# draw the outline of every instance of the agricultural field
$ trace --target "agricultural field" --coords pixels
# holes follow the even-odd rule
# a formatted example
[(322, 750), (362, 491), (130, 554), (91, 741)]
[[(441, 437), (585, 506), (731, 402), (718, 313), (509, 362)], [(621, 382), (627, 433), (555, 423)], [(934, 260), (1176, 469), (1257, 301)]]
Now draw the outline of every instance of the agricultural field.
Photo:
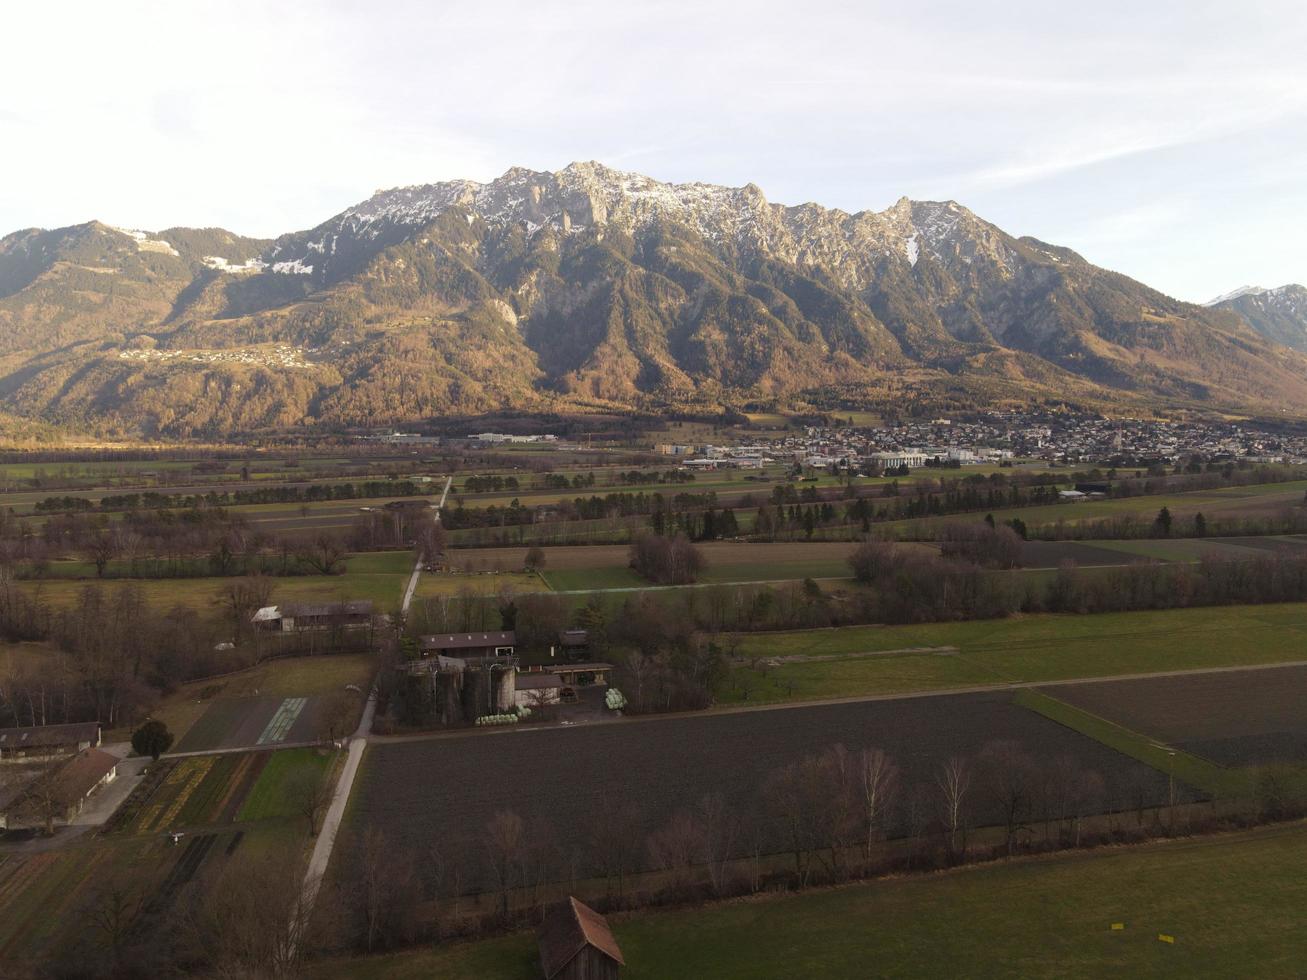
[(548, 587), (538, 575), (507, 571), (500, 572), (488, 571), (473, 573), (425, 573), (420, 576), (414, 595), (416, 599), (456, 595), (467, 592), (477, 596), (494, 596), (505, 590), (514, 593), (548, 591)]
[[(347, 726), (351, 731), (362, 708), (362, 696), (347, 691), (348, 684), (367, 692), (377, 671), (374, 659), (366, 655), (344, 654), (338, 655), (273, 659), (226, 677), (189, 683), (168, 697), (154, 710), (153, 716), (165, 722), (175, 737), (174, 751), (199, 751), (259, 744), (258, 739), (268, 732), (270, 738), (262, 744), (325, 738), (331, 699), (349, 696), (356, 703)], [(304, 702), (279, 739), (270, 725), (279, 711), (283, 723), (291, 709), (281, 711), (286, 702)]]
[[(1041, 976), (1091, 980), (1106, 976), (1219, 978), (1296, 976), (1307, 957), (1307, 940), (1291, 910), (1307, 906), (1307, 878), (1301, 874), (1301, 855), (1307, 847), (1307, 826), (1301, 823), (1227, 835), (1170, 841), (1146, 847), (1101, 850), (969, 867), (927, 876), (890, 879), (849, 886), (609, 919), (628, 965), (622, 976), (637, 980), (682, 976), (743, 980), (773, 975), (778, 963), (792, 976), (987, 977)], [(399, 955), (324, 961), (309, 970), (312, 980), (417, 980), (437, 976), (450, 980), (529, 980), (539, 975), (535, 933), (525, 932), (472, 943), (459, 943)], [(1159, 933), (1174, 937), (1175, 943), (1158, 942)]]
[[(96, 902), (96, 891), (108, 881), (128, 881), (145, 914), (167, 912), (183, 889), (204, 888), (236, 854), (284, 853), (302, 846), (306, 836), (305, 820), (290, 793), (296, 773), (307, 771), (326, 779), (334, 756), (309, 749), (183, 759), (164, 759), (150, 768), (100, 835), (84, 837), (63, 848), (43, 851), (0, 851), (0, 976), (25, 976), (28, 965), (66, 958), (103, 942), (85, 911)], [(167, 836), (173, 831), (186, 832), (176, 844)]]
[[(1200, 511), (1209, 520), (1215, 518), (1272, 517), (1302, 503), (1307, 489), (1307, 479), (1278, 483), (1120, 498), (1093, 499), (1075, 503), (1060, 503), (997, 509), (991, 513), (998, 523), (1019, 518), (1032, 528), (1063, 522), (1071, 524), (1111, 517), (1131, 517), (1150, 522), (1164, 506), (1176, 517), (1191, 517)], [(886, 535), (917, 540), (934, 538), (943, 525), (967, 519), (970, 515), (946, 515), (937, 517), (904, 519), (876, 524), (877, 530)]]
[[(19, 588), (59, 609), (77, 603), (84, 588), (95, 585), (110, 595), (130, 584), (140, 589), (148, 605), (159, 610), (180, 606), (202, 613), (214, 613), (221, 589), (235, 579), (219, 577), (130, 579), (120, 578), (96, 579), (93, 566), (86, 562), (53, 563), (50, 578), (19, 581)], [(330, 576), (314, 575), (278, 576), (272, 578), (271, 602), (276, 603), (303, 601), (335, 601), (343, 599), (371, 599), (380, 612), (399, 606), (414, 561), (409, 551), (360, 553), (349, 555), (344, 573)]]
[(720, 702), (762, 702), (901, 693), (911, 691), (1126, 675), (1175, 670), (1259, 665), (1307, 659), (1307, 603), (1292, 603), (1133, 612), (1094, 615), (1050, 614), (1016, 616), (1005, 619), (901, 626), (868, 626), (741, 635), (731, 679), (719, 693)]
[[(857, 545), (845, 542), (760, 542), (754, 543), (713, 541), (700, 543), (698, 547), (706, 561), (706, 570), (700, 577), (701, 584), (761, 581), (781, 581), (808, 578), (847, 578), (850, 574), (847, 558)], [(648, 587), (649, 583), (628, 568), (629, 550), (626, 545), (544, 547), (545, 561), (542, 577), (553, 590), (560, 591)], [(503, 548), (462, 549), (452, 554), (457, 567), (476, 569), (520, 569), (523, 565), (527, 548)]]
[(122, 837), (169, 833), (178, 830), (257, 821), (294, 819), (299, 816), (291, 789), (299, 772), (309, 772), (319, 779), (326, 778), (336, 753), (329, 749), (304, 748), (181, 758), (164, 758), (152, 765), (104, 829), (105, 834)]
[[(981, 694), (912, 698), (729, 713), (702, 713), (579, 727), (516, 730), (501, 736), (468, 735), (420, 739), (375, 740), (368, 746), (343, 830), (354, 841), (368, 827), (380, 827), (397, 847), (422, 854), (438, 836), (477, 861), (466, 873), (469, 890), (487, 887), (478, 835), (496, 811), (510, 808), (564, 853), (581, 853), (596, 819), (628, 800), (639, 807), (646, 834), (711, 791), (723, 793), (737, 813), (758, 812), (760, 788), (772, 771), (839, 742), (850, 748), (881, 747), (896, 760), (909, 796), (916, 785), (928, 791), (945, 762), (953, 755), (973, 756), (990, 739), (1015, 740), (1046, 767), (1068, 759), (1105, 777), (1104, 805), (1117, 810), (1166, 799), (1167, 781), (1163, 774), (1016, 704), (1007, 691)], [(764, 853), (784, 850), (774, 825), (762, 827)], [(997, 823), (997, 812), (977, 795), (976, 824)]]
[(1254, 670), (1046, 687), (1044, 692), (1079, 708), (1193, 754), (1229, 767), (1280, 762), (1307, 764), (1307, 667), (1294, 666)]

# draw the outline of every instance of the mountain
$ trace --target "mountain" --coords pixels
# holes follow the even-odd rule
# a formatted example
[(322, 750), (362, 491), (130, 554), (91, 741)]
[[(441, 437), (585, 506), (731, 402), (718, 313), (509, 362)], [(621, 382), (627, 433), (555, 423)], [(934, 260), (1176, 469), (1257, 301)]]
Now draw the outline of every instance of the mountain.
[(867, 403), (920, 411), (1043, 399), (1131, 409), (1160, 405), (1238, 411), (1307, 413), (1307, 357), (1265, 340), (1234, 311), (1184, 304), (1055, 245), (1009, 235), (955, 202), (900, 201), (881, 213), (768, 203), (760, 188), (664, 183), (590, 162), (551, 173), (514, 168), (490, 183), (456, 181), (381, 191), (313, 228), (264, 242), (215, 229), (143, 233), (92, 223), (55, 231), (22, 231), (0, 240), (0, 411), (35, 420), (125, 434), (207, 436), (301, 425), (391, 425), (434, 416), (513, 409), (571, 411), (772, 404), (801, 406)]
[(1289, 284), (1274, 289), (1246, 286), (1206, 303), (1207, 308), (1228, 310), (1238, 315), (1261, 336), (1299, 351), (1307, 351), (1307, 288), (1301, 285)]

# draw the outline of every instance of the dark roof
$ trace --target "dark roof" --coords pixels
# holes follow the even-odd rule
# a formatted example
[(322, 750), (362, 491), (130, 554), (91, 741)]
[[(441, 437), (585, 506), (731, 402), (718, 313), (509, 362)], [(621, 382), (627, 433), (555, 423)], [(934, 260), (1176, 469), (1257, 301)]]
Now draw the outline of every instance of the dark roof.
[(564, 630), (560, 635), (560, 644), (565, 647), (572, 646), (583, 646), (588, 644), (588, 631), (581, 629)]
[(610, 670), (614, 669), (613, 664), (602, 662), (582, 662), (571, 664), (561, 664), (554, 668), (552, 668), (560, 672), (582, 672), (589, 671)]
[(293, 603), (280, 606), (279, 610), (282, 617), (310, 617), (344, 615), (371, 615), (373, 608), (372, 600), (353, 600), (344, 602), (320, 603)]
[(540, 957), (546, 980), (552, 980), (589, 944), (620, 965), (625, 965), (620, 949), (604, 917), (572, 896), (553, 905), (546, 914), (539, 936)]
[(515, 645), (515, 633), (511, 631), (428, 635), (420, 637), (420, 648), (425, 649), (438, 649), (442, 650), (479, 648)]
[(83, 741), (98, 744), (100, 727), (98, 722), (80, 723), (19, 728), (0, 729), (0, 750), (20, 749), (30, 747), (54, 747), (66, 745), (75, 745)]

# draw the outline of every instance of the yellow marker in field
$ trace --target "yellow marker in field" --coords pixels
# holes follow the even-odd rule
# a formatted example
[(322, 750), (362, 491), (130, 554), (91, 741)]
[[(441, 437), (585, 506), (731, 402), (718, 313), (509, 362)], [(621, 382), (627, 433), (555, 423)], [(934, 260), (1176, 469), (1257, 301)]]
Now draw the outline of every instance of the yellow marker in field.
[(1125, 927), (1125, 924), (1120, 922), (1115, 922), (1110, 924), (1110, 929), (1113, 931), (1123, 931)]
[(1158, 933), (1158, 941), (1170, 944), (1175, 944), (1175, 936), (1166, 934)]

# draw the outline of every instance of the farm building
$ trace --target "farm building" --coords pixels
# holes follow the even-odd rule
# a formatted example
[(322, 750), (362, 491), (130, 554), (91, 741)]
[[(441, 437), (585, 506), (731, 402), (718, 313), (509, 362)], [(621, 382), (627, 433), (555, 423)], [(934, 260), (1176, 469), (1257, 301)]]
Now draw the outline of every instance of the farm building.
[(545, 980), (614, 980), (625, 964), (619, 947), (604, 917), (574, 897), (570, 897), (550, 907), (546, 915), (539, 934), (540, 960)]
[(251, 620), (256, 628), (274, 632), (288, 632), (337, 628), (353, 628), (366, 627), (372, 625), (373, 603), (369, 600), (354, 600), (345, 602), (323, 603), (299, 603), (263, 607), (254, 613)]
[(101, 730), (98, 721), (85, 723), (39, 726), (20, 728), (0, 729), (0, 762), (30, 761), (65, 755), (69, 755), (99, 746), (101, 741)]
[(513, 656), (516, 639), (514, 631), (496, 631), (490, 632), (428, 635), (420, 637), (418, 648), (422, 657), (440, 656), (453, 657), (465, 660), (494, 659)]
[(516, 704), (521, 707), (536, 708), (559, 703), (564, 683), (559, 674), (538, 672), (518, 673), (515, 679), (515, 692)]
[(608, 675), (614, 668), (612, 664), (600, 662), (581, 662), (553, 668), (565, 685), (584, 687), (595, 685), (606, 686), (608, 682)]
[(86, 748), (51, 772), (41, 775), (0, 813), (0, 830), (43, 829), (50, 833), (56, 823), (70, 823), (83, 809), (87, 801), (96, 791), (116, 778), (119, 759), (97, 748)]

